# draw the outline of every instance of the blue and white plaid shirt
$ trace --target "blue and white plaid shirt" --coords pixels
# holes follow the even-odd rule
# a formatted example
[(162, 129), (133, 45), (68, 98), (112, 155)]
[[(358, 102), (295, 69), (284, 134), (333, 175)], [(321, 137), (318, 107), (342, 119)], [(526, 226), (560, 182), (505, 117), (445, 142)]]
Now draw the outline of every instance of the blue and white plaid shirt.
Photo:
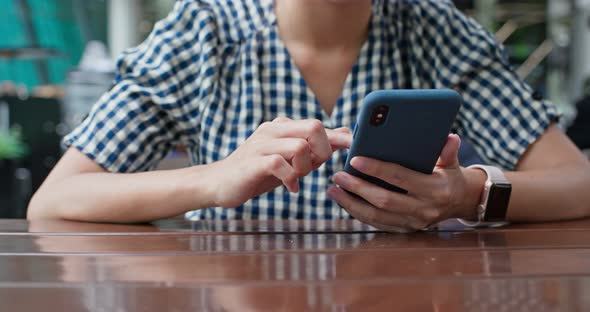
[[(458, 134), (471, 142), (484, 161), (512, 170), (527, 147), (538, 138), (558, 115), (554, 106), (533, 97), (531, 89), (520, 80), (510, 67), (501, 48), (490, 34), (459, 12), (448, 0), (374, 0), (373, 13), (368, 39), (346, 80), (344, 88), (331, 116), (325, 113), (295, 65), (279, 36), (272, 0), (180, 0), (167, 18), (157, 23), (150, 37), (136, 48), (126, 51), (119, 61), (116, 85), (98, 101), (87, 119), (65, 139), (65, 145), (77, 148), (107, 170), (113, 172), (136, 172), (150, 169), (176, 146), (182, 144), (188, 148), (192, 165), (211, 163), (225, 158), (250, 136), (261, 123), (283, 116), (295, 119), (320, 119), (327, 128), (353, 127), (363, 98), (372, 90), (411, 88), (453, 88), (463, 95), (465, 102), (454, 127)], [(348, 214), (325, 195), (333, 173), (343, 169), (347, 152), (336, 152), (327, 163), (301, 180), (301, 193), (291, 195), (283, 186), (252, 200), (237, 209), (210, 208), (188, 213), (186, 217), (194, 219), (260, 219), (305, 218), (318, 219), (349, 218)]]

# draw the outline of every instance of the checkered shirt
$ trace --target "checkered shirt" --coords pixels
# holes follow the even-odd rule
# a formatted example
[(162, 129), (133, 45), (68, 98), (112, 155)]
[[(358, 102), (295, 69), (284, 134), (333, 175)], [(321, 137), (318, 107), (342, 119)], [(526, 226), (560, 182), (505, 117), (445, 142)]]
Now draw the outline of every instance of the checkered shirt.
[[(348, 127), (353, 128), (364, 96), (377, 89), (425, 89), (452, 88), (462, 94), (465, 101), (454, 127), (457, 133), (470, 142), (485, 161), (512, 170), (524, 152), (559, 115), (554, 106), (534, 96), (531, 88), (520, 80), (507, 62), (503, 48), (478, 24), (461, 13), (448, 0), (374, 0), (369, 34), (357, 60), (346, 80), (343, 90), (331, 115), (325, 113), (295, 65), (279, 35), (272, 0), (179, 0), (168, 17), (157, 23), (150, 37), (138, 47), (126, 51), (119, 60), (115, 85), (96, 104), (87, 119), (63, 140), (66, 146), (78, 149), (108, 171), (127, 173), (149, 170), (178, 145), (186, 145), (193, 165), (207, 164), (224, 159), (251, 135), (261, 123), (283, 116), (295, 119), (318, 119), (328, 128)], [(325, 195), (332, 175), (343, 169), (347, 151), (340, 151), (317, 170), (301, 180), (300, 194), (291, 194), (282, 186), (235, 209), (209, 208), (187, 213), (187, 219), (323, 219), (350, 218), (348, 214)]]

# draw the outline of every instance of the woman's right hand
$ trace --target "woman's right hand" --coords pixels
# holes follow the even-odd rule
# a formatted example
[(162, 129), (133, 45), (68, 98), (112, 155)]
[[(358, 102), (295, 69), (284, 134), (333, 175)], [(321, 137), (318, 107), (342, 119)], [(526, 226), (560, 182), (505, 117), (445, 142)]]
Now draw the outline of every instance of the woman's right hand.
[(319, 167), (330, 158), (335, 150), (349, 148), (352, 141), (352, 135), (349, 129), (343, 128), (333, 130), (325, 129), (322, 123), (318, 120), (302, 120), (296, 121), (285, 118), (278, 118), (273, 121), (264, 123), (241, 145), (230, 156), (223, 160), (209, 165), (212, 184), (211, 195), (215, 206), (230, 208), (239, 206), (250, 199), (272, 190), (282, 184), (291, 192), (299, 192), (299, 178), (306, 176), (311, 172)]

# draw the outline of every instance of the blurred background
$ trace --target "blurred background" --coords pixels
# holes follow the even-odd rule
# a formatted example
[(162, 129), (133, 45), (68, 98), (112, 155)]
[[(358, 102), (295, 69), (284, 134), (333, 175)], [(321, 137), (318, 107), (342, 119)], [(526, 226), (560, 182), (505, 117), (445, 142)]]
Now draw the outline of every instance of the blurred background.
[[(165, 16), (174, 4), (174, 0), (0, 0), (0, 123), (0, 218), (24, 218), (29, 199), (61, 156), (60, 138), (83, 120), (96, 100), (111, 86), (116, 56), (124, 49), (138, 44), (149, 34), (155, 21)], [(505, 44), (512, 64), (520, 76), (536, 90), (536, 96), (550, 99), (558, 105), (564, 115), (560, 124), (583, 151), (590, 148), (590, 0), (533, 0), (523, 1), (475, 0), (456, 0), (457, 6), (494, 33), (499, 41)], [(160, 165), (165, 168), (186, 165), (186, 159), (179, 153), (173, 153)]]

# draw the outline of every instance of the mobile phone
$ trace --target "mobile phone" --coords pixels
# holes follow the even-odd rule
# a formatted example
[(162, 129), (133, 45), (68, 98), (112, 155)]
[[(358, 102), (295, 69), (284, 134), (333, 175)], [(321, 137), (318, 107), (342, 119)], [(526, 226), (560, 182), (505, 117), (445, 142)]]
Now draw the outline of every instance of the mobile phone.
[(415, 171), (427, 174), (432, 174), (438, 158), (444, 146), (463, 101), (461, 95), (452, 90), (442, 89), (433, 90), (386, 90), (374, 91), (365, 97), (354, 131), (354, 137), (347, 159), (344, 171), (389, 190), (407, 194), (405, 190), (374, 177), (366, 175), (356, 170), (350, 165), (350, 161), (357, 156), (362, 156), (397, 164)]

